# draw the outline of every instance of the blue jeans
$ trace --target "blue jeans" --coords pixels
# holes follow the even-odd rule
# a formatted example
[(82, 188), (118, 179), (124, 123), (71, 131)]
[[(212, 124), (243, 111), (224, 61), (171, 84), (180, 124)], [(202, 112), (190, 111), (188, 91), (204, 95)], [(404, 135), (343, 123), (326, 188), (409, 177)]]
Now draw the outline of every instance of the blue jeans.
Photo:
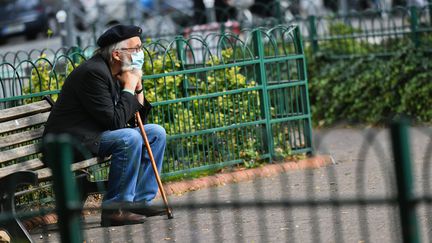
[[(122, 202), (138, 202), (149, 203), (156, 196), (158, 189), (157, 183), (148, 153), (145, 147), (144, 141), (140, 132), (139, 128), (125, 128), (112, 131), (106, 131), (101, 134), (100, 146), (98, 156), (102, 157), (111, 155), (111, 161), (109, 174), (107, 191), (104, 197), (103, 204)], [(166, 142), (166, 133), (163, 127), (155, 124), (146, 124), (144, 126), (159, 173), (161, 170)]]

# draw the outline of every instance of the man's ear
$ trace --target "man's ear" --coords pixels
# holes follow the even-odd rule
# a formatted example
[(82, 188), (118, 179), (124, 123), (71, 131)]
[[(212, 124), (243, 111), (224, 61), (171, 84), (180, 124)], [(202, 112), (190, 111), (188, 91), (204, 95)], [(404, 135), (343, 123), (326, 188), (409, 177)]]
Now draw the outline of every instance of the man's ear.
[(120, 56), (120, 52), (116, 51), (114, 51), (113, 50), (112, 55), (113, 60), (120, 61), (121, 60)]

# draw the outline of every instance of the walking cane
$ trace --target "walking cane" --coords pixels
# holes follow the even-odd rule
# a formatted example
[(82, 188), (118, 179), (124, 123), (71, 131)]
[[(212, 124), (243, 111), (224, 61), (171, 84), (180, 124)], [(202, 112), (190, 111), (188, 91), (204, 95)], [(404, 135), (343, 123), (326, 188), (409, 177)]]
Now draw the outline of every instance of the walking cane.
[(143, 138), (145, 143), (146, 148), (148, 152), (152, 166), (158, 185), (162, 198), (166, 207), (168, 218), (168, 219), (172, 219), (173, 215), (172, 211), (169, 207), (167, 199), (158, 171), (153, 155), (146, 133), (144, 129), (144, 128), (139, 112), (136, 112), (135, 116)]

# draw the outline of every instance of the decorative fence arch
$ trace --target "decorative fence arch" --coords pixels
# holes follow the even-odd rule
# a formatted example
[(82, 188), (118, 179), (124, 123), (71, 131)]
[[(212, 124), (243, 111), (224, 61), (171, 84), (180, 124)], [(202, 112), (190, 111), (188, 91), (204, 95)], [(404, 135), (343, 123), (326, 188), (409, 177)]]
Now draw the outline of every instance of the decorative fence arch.
[(310, 133), (310, 114), (307, 96), (307, 79), (302, 45), (297, 27), (284, 27), (280, 26), (272, 29), (257, 29), (237, 35), (216, 33), (201, 37), (193, 36), (187, 39), (178, 37), (165, 45), (160, 42), (145, 46), (146, 59), (145, 72), (143, 79), (147, 97), (154, 101), (150, 121), (162, 124), (169, 134), (167, 156), (169, 163), (165, 163), (164, 172), (170, 174), (205, 168), (212, 168), (260, 158), (273, 158), (292, 152), (311, 152)]
[[(260, 159), (276, 159), (294, 153), (312, 153), (311, 127), (305, 58), (299, 30), (296, 26), (280, 26), (270, 29), (260, 28), (243, 32), (238, 35), (231, 33), (216, 33), (203, 36), (177, 37), (171, 40), (159, 40), (144, 42), (145, 62), (143, 80), (145, 95), (154, 106), (148, 121), (160, 124), (166, 129), (168, 136), (167, 149), (163, 171), (165, 175), (182, 174), (196, 170), (211, 169), (244, 162), (253, 163)], [(88, 57), (83, 50), (65, 51), (57, 53), (53, 62), (44, 57), (39, 58), (34, 61), (22, 61), (15, 65), (11, 63), (0, 64), (2, 91), (3, 97), (0, 97), (0, 104), (5, 107), (33, 101), (44, 95), (56, 97), (66, 77), (77, 65)], [(102, 170), (100, 176), (105, 176), (106, 170)]]

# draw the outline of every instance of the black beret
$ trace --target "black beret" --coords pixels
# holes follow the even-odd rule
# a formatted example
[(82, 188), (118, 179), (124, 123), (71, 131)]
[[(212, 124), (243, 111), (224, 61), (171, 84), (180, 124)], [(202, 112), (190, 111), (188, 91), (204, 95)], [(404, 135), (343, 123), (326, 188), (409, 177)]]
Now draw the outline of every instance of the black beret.
[(99, 37), (97, 41), (97, 45), (102, 48), (112, 44), (117, 43), (123, 40), (133, 37), (137, 36), (140, 37), (142, 33), (142, 29), (140, 27), (132, 25), (116, 25), (107, 30)]

